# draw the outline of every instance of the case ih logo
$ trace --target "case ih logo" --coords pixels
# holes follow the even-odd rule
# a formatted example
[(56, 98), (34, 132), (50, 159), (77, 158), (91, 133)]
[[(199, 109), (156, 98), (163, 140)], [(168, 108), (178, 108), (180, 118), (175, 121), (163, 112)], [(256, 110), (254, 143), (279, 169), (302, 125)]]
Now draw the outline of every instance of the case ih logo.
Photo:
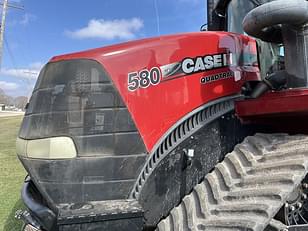
[[(134, 91), (140, 88), (147, 88), (151, 86), (159, 84), (162, 81), (173, 79), (175, 78), (193, 74), (200, 72), (204, 72), (210, 70), (221, 68), (229, 66), (232, 62), (232, 53), (221, 53), (212, 55), (200, 56), (193, 58), (187, 57), (181, 62), (177, 62), (158, 67), (154, 67), (149, 70), (148, 69), (144, 69), (138, 72), (134, 72), (128, 73), (128, 91)], [(200, 83), (204, 83), (211, 82), (205, 79)], [(218, 79), (223, 79), (225, 75), (222, 73), (223, 77)], [(230, 78), (230, 72), (226, 75)]]
[(225, 53), (224, 54), (208, 55), (203, 57), (189, 58), (185, 58), (182, 62), (182, 71), (186, 74), (190, 74), (194, 73), (201, 72), (218, 68), (221, 68), (229, 66), (228, 58), (229, 54)]

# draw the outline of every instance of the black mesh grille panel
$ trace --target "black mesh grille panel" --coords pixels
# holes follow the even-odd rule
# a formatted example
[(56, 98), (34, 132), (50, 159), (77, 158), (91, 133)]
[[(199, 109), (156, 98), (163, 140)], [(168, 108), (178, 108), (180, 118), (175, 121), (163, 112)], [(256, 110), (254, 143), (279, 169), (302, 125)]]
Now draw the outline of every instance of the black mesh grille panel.
[(91, 60), (70, 60), (51, 63), (47, 64), (41, 72), (29, 104), (20, 132), (19, 137), (26, 139), (36, 139), (59, 136), (67, 136), (72, 137), (76, 145), (79, 156), (104, 155), (119, 155), (140, 154), (146, 152), (145, 147), (138, 131), (126, 107), (108, 75), (99, 63)]

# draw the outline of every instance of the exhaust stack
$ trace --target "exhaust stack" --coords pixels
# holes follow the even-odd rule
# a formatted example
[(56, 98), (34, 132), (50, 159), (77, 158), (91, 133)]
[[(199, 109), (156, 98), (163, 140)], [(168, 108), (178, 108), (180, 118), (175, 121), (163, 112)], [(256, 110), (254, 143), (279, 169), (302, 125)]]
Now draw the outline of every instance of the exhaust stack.
[(291, 88), (308, 87), (308, 1), (304, 0), (279, 0), (264, 4), (256, 8), (247, 14), (243, 21), (243, 27), (246, 33), (257, 38), (259, 38), (267, 42), (281, 43), (283, 42), (285, 49), (285, 65), (287, 74), (287, 87)]

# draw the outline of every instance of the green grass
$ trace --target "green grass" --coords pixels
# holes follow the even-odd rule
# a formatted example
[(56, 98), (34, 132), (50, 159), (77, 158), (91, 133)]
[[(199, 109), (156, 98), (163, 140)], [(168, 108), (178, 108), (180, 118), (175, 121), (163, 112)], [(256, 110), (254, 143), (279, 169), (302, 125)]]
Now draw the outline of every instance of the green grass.
[(21, 116), (11, 117), (0, 118), (0, 230), (7, 231), (20, 231), (22, 223), (14, 218), (15, 211), (23, 207), (22, 202), (20, 198), (20, 192), (23, 181), (25, 177), (26, 173), (16, 156), (15, 149), (15, 144), (16, 138), (22, 118)]

